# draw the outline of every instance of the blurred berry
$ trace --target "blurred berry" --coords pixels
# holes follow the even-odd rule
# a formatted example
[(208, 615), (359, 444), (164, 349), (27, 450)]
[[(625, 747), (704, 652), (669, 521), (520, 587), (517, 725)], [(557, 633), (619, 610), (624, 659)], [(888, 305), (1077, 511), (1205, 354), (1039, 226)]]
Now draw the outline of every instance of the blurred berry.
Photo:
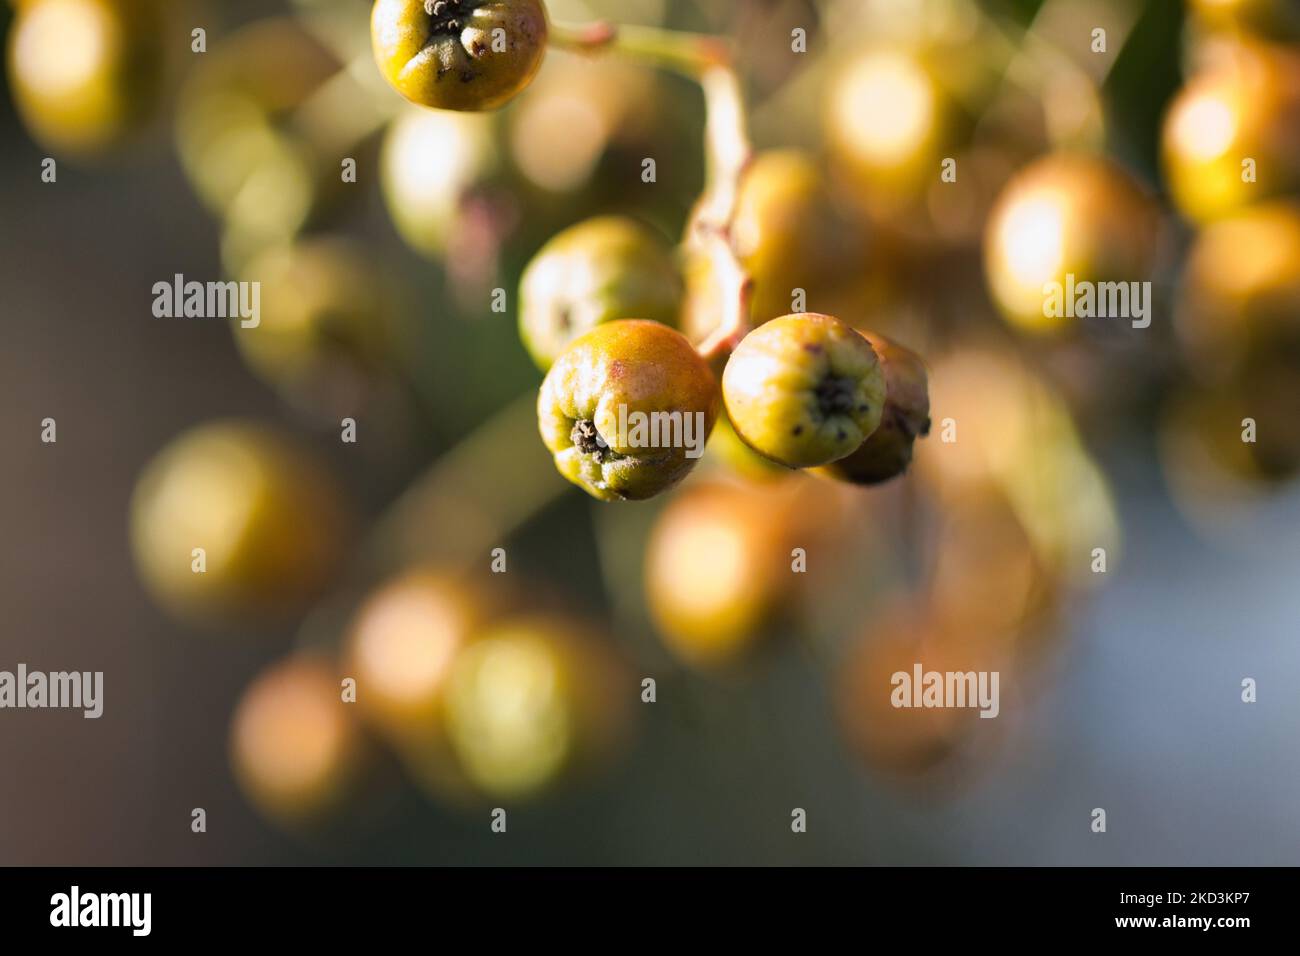
[(311, 657), (295, 657), (279, 662), (265, 671), (247, 688), (235, 711), (230, 730), (230, 754), (235, 773), (247, 797), (274, 822), (294, 828), (321, 823), (344, 810), (357, 789), (364, 768), (365, 742), (347, 704), (342, 699), (341, 681), (331, 663)]
[(538, 251), (524, 271), (519, 290), (520, 327), (522, 340), (539, 367), (545, 371), (573, 340), (601, 323), (630, 318), (645, 319), (675, 326), (682, 293), (681, 280), (673, 253), (666, 240), (648, 227), (626, 217), (604, 216), (583, 221), (557, 234)]
[(315, 459), (273, 429), (243, 422), (218, 422), (195, 427), (178, 437), (151, 460), (138, 479), (131, 503), (131, 536), (137, 571), (156, 601), (180, 617), (202, 622), (282, 617), (299, 611), (332, 582), (344, 559), (351, 519), (332, 477)]
[(18, 112), (34, 137), (53, 149), (75, 153), (94, 153), (119, 144), (151, 117), (162, 101), (166, 59), (164, 41), (166, 16), (155, 0), (42, 0), (21, 5), (9, 35), (8, 74)]
[(497, 623), (455, 658), (446, 688), (449, 735), (463, 769), (473, 783), (491, 798), (522, 798), (536, 796), (564, 781), (572, 772), (591, 767), (609, 756), (622, 739), (638, 686), (625, 674), (617, 657), (599, 637), (588, 633), (582, 625), (563, 618), (523, 617)]

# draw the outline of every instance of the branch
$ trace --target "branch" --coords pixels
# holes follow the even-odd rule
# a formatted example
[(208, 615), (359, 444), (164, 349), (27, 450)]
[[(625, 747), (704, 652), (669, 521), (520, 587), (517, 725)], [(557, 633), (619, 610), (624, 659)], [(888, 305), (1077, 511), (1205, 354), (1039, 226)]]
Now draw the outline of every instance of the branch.
[(718, 327), (698, 346), (701, 355), (711, 361), (729, 354), (749, 330), (752, 281), (735, 254), (731, 234), (741, 180), (752, 158), (743, 94), (728, 41), (716, 37), (644, 27), (619, 26), (604, 20), (581, 26), (552, 26), (551, 43), (558, 48), (589, 55), (607, 52), (687, 75), (701, 85), (706, 107), (706, 187), (687, 228), (686, 246), (708, 256), (721, 291), (723, 308)]
[(730, 43), (719, 37), (649, 27), (617, 25), (604, 20), (582, 25), (551, 24), (549, 42), (553, 47), (581, 54), (597, 54), (609, 52), (698, 79), (712, 67), (731, 65), (733, 59)]

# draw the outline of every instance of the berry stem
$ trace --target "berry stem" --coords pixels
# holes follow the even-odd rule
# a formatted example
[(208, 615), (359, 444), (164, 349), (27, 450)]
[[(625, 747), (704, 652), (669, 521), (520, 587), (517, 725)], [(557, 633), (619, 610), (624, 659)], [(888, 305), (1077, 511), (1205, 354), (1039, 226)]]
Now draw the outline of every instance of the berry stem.
[(707, 175), (705, 192), (692, 225), (708, 224), (729, 230), (735, 210), (741, 178), (752, 157), (743, 96), (738, 78), (732, 68), (717, 66), (706, 71), (701, 78), (706, 107), (706, 155)]
[(753, 152), (749, 138), (743, 96), (738, 78), (733, 69), (718, 66), (709, 69), (701, 78), (706, 104), (706, 187), (688, 229), (687, 245), (705, 251), (711, 262), (714, 276), (719, 284), (722, 300), (722, 312), (717, 328), (697, 346), (701, 356), (710, 362), (726, 357), (746, 335), (751, 325), (750, 310), (753, 280), (737, 257), (732, 239), (732, 227), (742, 178), (751, 161)]
[(749, 330), (752, 280), (736, 255), (730, 234), (742, 177), (753, 156), (741, 83), (734, 67), (731, 46), (723, 38), (647, 27), (620, 26), (605, 20), (579, 26), (552, 25), (550, 43), (558, 48), (585, 54), (609, 52), (685, 75), (701, 84), (706, 104), (706, 186), (687, 230), (686, 246), (708, 255), (722, 293), (723, 309), (718, 326), (697, 348), (708, 361), (727, 356)]
[(705, 250), (710, 259), (714, 276), (719, 285), (722, 299), (722, 313), (718, 326), (696, 347), (699, 354), (708, 362), (712, 363), (729, 355), (750, 330), (750, 307), (753, 283), (752, 278), (744, 269), (737, 258), (728, 233), (722, 230), (703, 231), (703, 227), (697, 227), (695, 243)]
[(548, 42), (554, 47), (577, 53), (589, 54), (609, 52), (698, 79), (711, 68), (721, 66), (729, 67), (733, 59), (730, 44), (720, 37), (641, 26), (618, 25), (604, 20), (582, 25), (551, 24)]

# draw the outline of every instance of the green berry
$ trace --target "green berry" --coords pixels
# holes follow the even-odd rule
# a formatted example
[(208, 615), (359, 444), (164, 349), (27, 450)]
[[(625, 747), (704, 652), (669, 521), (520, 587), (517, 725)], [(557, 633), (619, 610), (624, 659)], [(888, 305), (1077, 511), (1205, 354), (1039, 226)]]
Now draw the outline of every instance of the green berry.
[(331, 584), (345, 557), (350, 517), (331, 475), (312, 457), (278, 432), (247, 422), (217, 422), (194, 428), (173, 441), (146, 466), (136, 485), (131, 505), (131, 539), (138, 574), (156, 600), (179, 616), (198, 621), (241, 621), (253, 618), (277, 619), (299, 611)]
[(558, 356), (575, 339), (600, 324), (624, 318), (640, 318), (675, 326), (682, 293), (681, 279), (669, 244), (651, 229), (626, 217), (604, 216), (584, 221), (557, 234), (540, 249), (522, 274), (519, 297), (521, 338), (540, 368), (548, 369)]
[(372, 10), (371, 31), (375, 58), (385, 79), (408, 100), (425, 107), (463, 111), (479, 111), (499, 108), (524, 89), (539, 69), (546, 49), (548, 33), (546, 10), (539, 0), (377, 0)]
[(18, 111), (33, 136), (49, 147), (74, 153), (95, 153), (115, 146), (141, 126), (161, 103), (164, 87), (166, 59), (164, 55), (165, 16), (155, 0), (44, 0), (20, 6), (10, 32), (8, 48), (8, 79)]
[(807, 313), (780, 317), (751, 332), (730, 356), (721, 384), (728, 415), (738, 435), (757, 452), (788, 467), (803, 468), (827, 464), (853, 452), (880, 425), (886, 392), (883, 370), (871, 345), (859, 332), (832, 316)]
[(716, 420), (719, 403), (716, 382), (708, 365), (678, 331), (648, 320), (621, 320), (600, 325), (578, 339), (556, 360), (541, 386), (538, 403), (539, 430), (561, 474), (599, 500), (648, 499), (675, 485), (694, 467)]
[(243, 317), (235, 317), (231, 327), (238, 349), (251, 370), (274, 388), (291, 404), (330, 416), (347, 413), (378, 381), (387, 361), (395, 325), (392, 289), (380, 278), (382, 274), (360, 248), (342, 239), (315, 238), (289, 245), (272, 247), (252, 259), (240, 274), (245, 281), (261, 283), (260, 322), (247, 328)]
[(873, 333), (862, 333), (872, 345), (882, 365), (886, 384), (885, 405), (880, 425), (853, 453), (817, 470), (818, 474), (850, 483), (868, 485), (887, 481), (903, 473), (911, 463), (915, 438), (928, 434), (930, 423), (927, 372), (923, 361), (913, 352)]

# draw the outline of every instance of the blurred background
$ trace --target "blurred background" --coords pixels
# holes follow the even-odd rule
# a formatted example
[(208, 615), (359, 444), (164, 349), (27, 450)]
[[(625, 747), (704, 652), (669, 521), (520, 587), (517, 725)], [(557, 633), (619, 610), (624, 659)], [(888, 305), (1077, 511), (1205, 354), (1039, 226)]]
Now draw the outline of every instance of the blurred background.
[[(703, 99), (692, 82), (629, 62), (552, 52), (531, 86), (498, 114), (433, 113), (405, 105), (373, 69), (363, 0), (156, 3), (152, 0), (13, 0), (0, 6), (7, 67), (1, 109), (1, 502), (0, 669), (104, 671), (104, 717), (32, 709), (0, 713), (0, 862), (7, 864), (1294, 864), (1300, 839), (1299, 668), (1300, 493), (1300, 10), (1289, 0), (989, 0), (633, 0), (548, 3), (555, 21), (612, 20), (734, 37), (758, 155), (743, 182), (733, 243), (756, 282), (755, 321), (791, 312), (791, 296), (914, 349), (928, 363), (932, 427), (906, 476), (871, 488), (775, 469), (719, 424), (704, 459), (681, 487), (650, 502), (596, 503), (558, 477), (536, 433), (534, 399), (558, 328), (522, 322), (521, 280), (549, 239), (596, 216), (627, 216), (669, 259), (703, 184)], [(999, 669), (1001, 716), (888, 708), (888, 675), (917, 661), (932, 669)], [(1067, 273), (1097, 281), (1151, 281), (1154, 304), (1148, 329), (1115, 319), (1045, 319), (1038, 289)], [(262, 328), (213, 319), (155, 318), (153, 284), (176, 276), (262, 282)], [(708, 276), (687, 259), (660, 287), (667, 314), (695, 342), (711, 330)], [(590, 287), (581, 235), (558, 298)], [(190, 573), (194, 542), (208, 542), (206, 575)], [(491, 808), (509, 810), (508, 837), (489, 832)], [(791, 549), (807, 551), (807, 573), (790, 574)], [(356, 703), (339, 701), (340, 679), (356, 679)], [(656, 157), (657, 182), (641, 182), (642, 158)], [(807, 810), (807, 833), (791, 832), (792, 809)], [(1107, 810), (1107, 833), (1090, 832), (1095, 807)], [(1242, 703), (1243, 679), (1258, 681), (1258, 702)]]

